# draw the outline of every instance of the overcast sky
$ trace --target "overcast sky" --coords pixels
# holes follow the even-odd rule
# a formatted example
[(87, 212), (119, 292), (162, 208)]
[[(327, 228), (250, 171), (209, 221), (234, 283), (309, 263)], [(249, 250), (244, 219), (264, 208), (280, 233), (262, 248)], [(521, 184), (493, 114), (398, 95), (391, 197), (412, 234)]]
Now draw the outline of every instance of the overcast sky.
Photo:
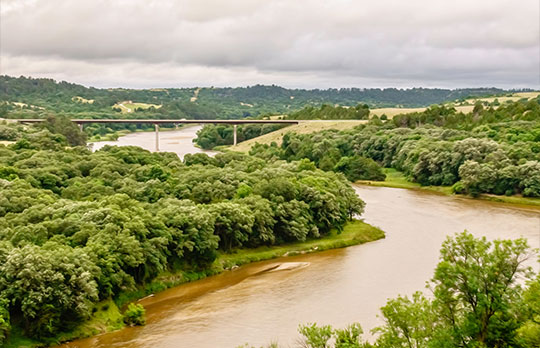
[(296, 88), (363, 87), (466, 87), (493, 86), (507, 88), (540, 88), (540, 0), (326, 0), (180, 0), (176, 1), (124, 0), (0, 0), (0, 75), (46, 77), (98, 87), (131, 87), (135, 88), (215, 86), (243, 86), (257, 84), (274, 84)]

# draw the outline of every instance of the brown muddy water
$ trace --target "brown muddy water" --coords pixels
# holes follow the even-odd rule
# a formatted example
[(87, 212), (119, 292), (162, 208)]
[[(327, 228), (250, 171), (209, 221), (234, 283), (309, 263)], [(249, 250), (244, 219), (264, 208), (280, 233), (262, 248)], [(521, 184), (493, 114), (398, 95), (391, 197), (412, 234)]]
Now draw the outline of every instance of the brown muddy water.
[[(161, 348), (184, 347), (236, 347), (245, 343), (256, 346), (277, 342), (283, 347), (296, 346), (298, 324), (314, 322), (342, 327), (353, 322), (360, 322), (365, 332), (382, 323), (378, 316), (380, 307), (399, 294), (409, 295), (418, 290), (423, 290), (437, 263), (441, 244), (448, 235), (467, 230), (477, 236), (485, 236), (489, 239), (526, 237), (533, 248), (540, 248), (540, 210), (402, 189), (362, 186), (353, 186), (358, 194), (367, 204), (363, 217), (365, 221), (381, 228), (386, 232), (386, 239), (354, 247), (255, 263), (210, 278), (173, 288), (140, 301), (147, 310), (147, 326), (130, 328), (88, 339), (72, 342), (62, 347), (146, 347)], [(529, 264), (538, 270), (537, 262), (532, 258)], [(288, 263), (281, 270), (273, 268), (284, 262)]]

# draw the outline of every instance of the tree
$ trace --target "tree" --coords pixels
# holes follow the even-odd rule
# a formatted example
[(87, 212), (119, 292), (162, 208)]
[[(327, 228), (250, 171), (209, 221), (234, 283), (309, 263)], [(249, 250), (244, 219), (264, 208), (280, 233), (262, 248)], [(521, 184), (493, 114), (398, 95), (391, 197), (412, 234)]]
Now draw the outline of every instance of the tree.
[(412, 300), (406, 297), (398, 296), (398, 298), (389, 300), (385, 306), (381, 308), (383, 318), (385, 325), (375, 329), (374, 332), (379, 334), (377, 341), (377, 345), (381, 347), (406, 348), (418, 348), (427, 347), (429, 342), (434, 336), (437, 323), (437, 315), (433, 310), (431, 302), (421, 292), (417, 292), (412, 295)]
[(519, 277), (529, 278), (531, 270), (523, 264), (529, 256), (526, 239), (487, 241), (485, 237), (477, 239), (466, 231), (453, 238), (448, 238), (443, 244), (441, 251), (441, 260), (431, 281), (435, 298), (434, 303), (435, 309), (455, 347), (470, 347), (476, 345), (480, 347), (511, 347), (515, 339), (515, 330), (519, 327), (512, 313), (512, 305), (519, 301), (522, 289), (518, 282)]
[(347, 157), (346, 156), (341, 158), (334, 168), (334, 171), (341, 172), (352, 182), (359, 180), (372, 180), (381, 181), (385, 179), (386, 175), (382, 171), (379, 165), (374, 161), (370, 159), (363, 157), (359, 156)]
[(0, 289), (1, 299), (8, 299), (10, 303), (10, 309), (23, 314), (25, 330), (32, 336), (40, 338), (53, 336), (61, 330), (72, 328), (76, 323), (90, 315), (93, 301), (97, 301), (97, 285), (94, 278), (98, 272), (97, 268), (90, 260), (87, 254), (80, 248), (73, 248), (52, 242), (48, 242), (43, 248), (28, 245), (22, 248), (15, 248), (11, 250), (4, 263), (0, 267)]
[(531, 281), (528, 288), (523, 295), (522, 303), (522, 307), (524, 315), (524, 322), (517, 331), (518, 338), (517, 339), (520, 344), (524, 347), (540, 347), (540, 273), (533, 282)]
[(68, 118), (64, 116), (52, 115), (48, 115), (43, 123), (43, 127), (47, 129), (52, 133), (55, 133), (64, 135), (71, 146), (82, 146), (86, 145), (86, 134), (79, 129), (79, 127)]

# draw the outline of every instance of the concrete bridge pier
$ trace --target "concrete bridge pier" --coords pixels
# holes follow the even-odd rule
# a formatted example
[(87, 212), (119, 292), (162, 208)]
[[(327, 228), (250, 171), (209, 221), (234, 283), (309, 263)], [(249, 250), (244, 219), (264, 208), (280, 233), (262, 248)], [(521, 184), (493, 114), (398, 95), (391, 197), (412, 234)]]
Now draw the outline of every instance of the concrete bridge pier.
[(159, 152), (159, 126), (158, 124), (154, 124), (155, 128), (155, 151), (158, 152)]
[(233, 129), (234, 129), (233, 138), (233, 145), (236, 146), (237, 144), (237, 126), (238, 125), (234, 124)]
[(80, 131), (83, 132), (83, 124), (81, 123), (79, 124), (78, 124)]

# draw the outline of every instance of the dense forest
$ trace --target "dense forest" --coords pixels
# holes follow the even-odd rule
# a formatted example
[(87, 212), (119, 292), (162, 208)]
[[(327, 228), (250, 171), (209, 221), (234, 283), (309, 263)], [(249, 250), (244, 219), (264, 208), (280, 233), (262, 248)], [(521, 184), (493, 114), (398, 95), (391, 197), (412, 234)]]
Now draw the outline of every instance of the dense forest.
[(343, 107), (324, 104), (319, 108), (309, 106), (302, 109), (287, 116), (286, 119), (307, 120), (361, 120), (369, 118), (369, 106), (366, 104), (359, 104), (353, 107)]
[[(128, 116), (132, 118), (191, 119), (224, 119), (252, 117), (268, 114), (287, 114), (301, 109), (308, 105), (318, 107), (324, 104), (348, 106), (355, 106), (361, 102), (372, 107), (406, 107), (427, 106), (448, 101), (459, 100), (474, 96), (504, 95), (509, 91), (493, 88), (455, 89), (457, 90), (416, 88), (410, 89), (369, 89), (351, 88), (318, 90), (288, 89), (277, 86), (269, 86), (257, 85), (249, 87), (227, 88), (159, 88), (139, 90), (118, 88), (108, 89), (89, 88), (68, 82), (57, 82), (52, 79), (0, 76), (0, 118), (24, 118), (39, 117), (45, 113), (61, 113), (71, 117), (84, 118), (119, 118)], [(122, 113), (122, 107), (117, 104), (130, 101), (144, 104), (128, 113)]]
[[(534, 278), (532, 269), (524, 264), (531, 255), (525, 239), (488, 241), (484, 238), (474, 238), (471, 234), (464, 232), (446, 240), (441, 249), (440, 261), (428, 286), (431, 291), (429, 297), (422, 292), (415, 292), (411, 297), (401, 296), (389, 300), (381, 309), (383, 324), (371, 331), (377, 336), (375, 342), (371, 343), (363, 339), (361, 324), (354, 323), (341, 330), (328, 325), (309, 324), (300, 326), (300, 346), (310, 348), (443, 348), (467, 347), (530, 348), (540, 347), (540, 273)], [(526, 287), (522, 287), (522, 280), (526, 280)]]
[[(217, 146), (226, 145), (232, 145), (234, 141), (233, 126), (229, 125), (211, 125), (207, 124), (197, 132), (197, 137), (195, 141), (202, 149), (212, 149)], [(240, 142), (261, 136), (263, 135), (285, 127), (284, 125), (274, 124), (249, 124), (245, 125), (238, 125), (237, 130), (237, 141)]]
[(219, 154), (214, 159), (204, 154), (186, 155), (183, 162), (173, 153), (151, 153), (136, 147), (107, 147), (93, 153), (84, 147), (84, 135), (77, 134), (78, 128), (68, 120), (51, 117), (40, 128), (0, 123), (0, 139), (14, 141), (9, 146), (0, 145), (0, 310), (0, 339), (5, 339), (12, 327), (22, 328), (27, 336), (45, 340), (63, 331), (68, 331), (91, 315), (98, 301), (116, 297), (121, 293), (151, 281), (162, 271), (185, 270), (205, 271), (212, 264), (218, 253), (240, 247), (253, 247), (298, 241), (325, 236), (332, 229), (340, 230), (348, 219), (362, 213), (364, 205), (343, 176), (318, 170), (310, 161), (286, 162), (281, 160), (270, 163), (262, 159), (239, 154)]
[[(540, 107), (538, 99), (506, 103), (496, 108), (477, 104), (471, 113), (465, 114), (446, 106), (433, 106), (422, 112), (396, 116), (385, 123), (374, 117), (368, 125), (359, 126), (354, 129), (339, 132), (330, 130), (312, 134), (286, 134), (281, 145), (255, 145), (249, 153), (266, 160), (277, 159), (293, 160), (310, 159), (322, 170), (343, 172), (351, 180), (368, 178), (367, 168), (373, 168), (373, 175), (377, 175), (377, 168), (364, 162), (369, 158), (383, 167), (394, 168), (405, 173), (410, 180), (425, 185), (453, 185), (454, 192), (472, 194), (487, 193), (512, 195), (517, 193), (530, 197), (540, 197)], [(354, 165), (359, 169), (350, 169)]]

